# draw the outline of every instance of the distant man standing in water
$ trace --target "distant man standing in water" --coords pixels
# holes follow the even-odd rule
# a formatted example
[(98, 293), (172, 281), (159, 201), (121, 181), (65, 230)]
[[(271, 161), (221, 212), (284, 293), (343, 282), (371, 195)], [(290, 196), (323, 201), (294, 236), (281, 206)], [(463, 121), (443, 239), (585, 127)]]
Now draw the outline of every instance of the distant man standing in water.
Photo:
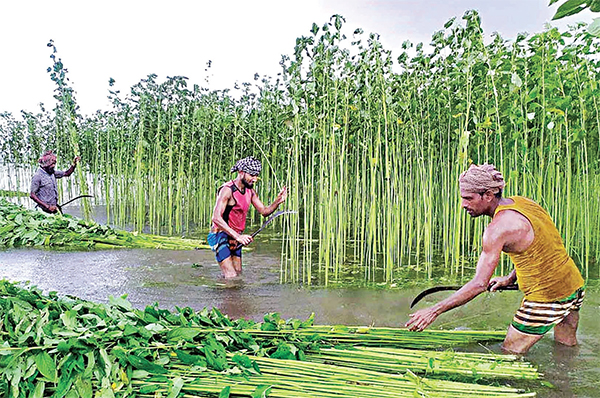
[[(493, 218), (483, 233), (482, 249), (474, 278), (450, 297), (429, 308), (416, 311), (406, 325), (411, 331), (421, 331), (431, 324), (440, 314), (466, 303), (486, 290), (495, 291), (500, 287), (517, 283), (525, 296), (510, 325), (502, 347), (504, 351), (523, 355), (553, 327), (555, 341), (568, 346), (577, 345), (576, 333), (579, 319), (579, 312), (584, 296), (584, 281), (579, 270), (566, 251), (559, 233), (548, 213), (534, 201), (518, 196), (503, 198), (502, 191), (505, 185), (502, 174), (492, 165), (484, 164), (480, 166), (473, 165), (459, 177), (462, 206), (473, 218), (485, 215)], [(502, 250), (510, 256), (516, 268), (508, 276), (491, 278), (498, 263)]]
[(237, 177), (221, 186), (218, 191), (218, 195), (212, 218), (212, 227), (207, 239), (208, 243), (216, 255), (217, 260), (225, 278), (234, 278), (242, 273), (242, 251), (241, 246), (249, 245), (253, 240), (252, 236), (244, 234), (247, 213), (251, 203), (262, 216), (266, 217), (273, 213), (287, 198), (287, 190), (285, 185), (273, 203), (266, 207), (261, 201), (253, 188), (262, 169), (260, 161), (251, 156), (240, 160), (232, 168), (230, 172), (237, 172)]
[(44, 211), (52, 214), (58, 212), (58, 192), (56, 179), (70, 176), (75, 169), (80, 157), (76, 155), (70, 168), (65, 171), (55, 170), (56, 162), (56, 155), (51, 151), (46, 151), (38, 161), (40, 167), (35, 174), (31, 183), (30, 194), (30, 198), (36, 202), (38, 207)]

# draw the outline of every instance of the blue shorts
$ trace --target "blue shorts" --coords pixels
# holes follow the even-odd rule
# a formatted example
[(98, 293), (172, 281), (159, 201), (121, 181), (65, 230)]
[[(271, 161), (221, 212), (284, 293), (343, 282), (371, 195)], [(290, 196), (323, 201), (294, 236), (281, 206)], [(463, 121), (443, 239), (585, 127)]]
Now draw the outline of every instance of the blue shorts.
[(230, 246), (230, 240), (232, 240), (237, 246), (238, 242), (233, 240), (226, 232), (221, 231), (216, 233), (210, 232), (207, 238), (207, 242), (211, 248), (215, 253), (217, 262), (220, 262), (232, 256), (242, 257), (242, 250), (241, 245), (237, 250), (233, 250)]

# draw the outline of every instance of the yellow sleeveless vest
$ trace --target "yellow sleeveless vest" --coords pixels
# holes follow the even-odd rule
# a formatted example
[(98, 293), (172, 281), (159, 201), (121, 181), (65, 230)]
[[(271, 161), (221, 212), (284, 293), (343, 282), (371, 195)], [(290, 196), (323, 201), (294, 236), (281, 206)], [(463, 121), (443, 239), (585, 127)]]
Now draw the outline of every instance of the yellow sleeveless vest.
[(534, 232), (534, 239), (530, 246), (522, 253), (507, 253), (510, 257), (515, 266), (517, 281), (527, 300), (542, 302), (551, 302), (565, 298), (584, 285), (584, 281), (578, 268), (566, 251), (559, 233), (548, 213), (539, 205), (530, 199), (518, 196), (510, 197), (515, 203), (508, 205), (501, 205), (496, 208), (494, 216), (504, 210), (514, 210), (526, 217), (532, 225)]

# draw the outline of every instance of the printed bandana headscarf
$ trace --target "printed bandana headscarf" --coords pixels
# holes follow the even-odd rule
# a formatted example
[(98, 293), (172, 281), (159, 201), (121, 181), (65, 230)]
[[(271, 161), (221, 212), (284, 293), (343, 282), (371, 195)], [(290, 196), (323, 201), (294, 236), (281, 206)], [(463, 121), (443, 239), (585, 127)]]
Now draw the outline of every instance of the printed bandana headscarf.
[(462, 173), (459, 178), (460, 189), (469, 192), (481, 193), (490, 190), (496, 194), (504, 188), (505, 184), (502, 174), (491, 164), (484, 163), (483, 165), (478, 166), (474, 164), (470, 166), (468, 170)]
[(230, 172), (241, 171), (256, 176), (261, 172), (262, 168), (261, 162), (257, 159), (251, 156), (241, 159), (231, 168)]
[(45, 167), (49, 166), (52, 162), (56, 160), (56, 156), (51, 150), (46, 152), (38, 159), (38, 161), (41, 167)]

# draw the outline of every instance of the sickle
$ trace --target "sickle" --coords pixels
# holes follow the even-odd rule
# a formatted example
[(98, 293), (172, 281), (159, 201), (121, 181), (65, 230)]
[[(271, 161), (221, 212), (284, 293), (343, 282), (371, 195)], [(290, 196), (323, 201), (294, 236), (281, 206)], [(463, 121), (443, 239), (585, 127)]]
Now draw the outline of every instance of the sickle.
[[(297, 213), (297, 211), (289, 210), (284, 210), (276, 213), (270, 216), (262, 225), (258, 230), (254, 232), (251, 236), (253, 238), (260, 232), (269, 224), (276, 218), (284, 214), (288, 214)], [(242, 244), (239, 244), (235, 247), (234, 251), (239, 249), (239, 248), (243, 246)]]
[(78, 199), (85, 197), (94, 197), (91, 195), (80, 195), (76, 197), (71, 199), (64, 203), (59, 206), (62, 207), (63, 207), (72, 202)]
[(62, 214), (62, 207), (63, 207), (74, 201), (84, 197), (94, 197), (91, 195), (80, 195), (76, 197), (75, 197), (60, 205), (57, 204), (57, 207), (60, 213)]
[[(438, 286), (430, 288), (423, 291), (416, 296), (410, 304), (410, 309), (426, 296), (440, 291), (459, 290), (463, 286)], [(504, 286), (496, 288), (498, 291), (507, 290), (518, 290), (519, 288), (517, 284)], [(491, 287), (492, 286), (488, 286), (488, 292)]]

